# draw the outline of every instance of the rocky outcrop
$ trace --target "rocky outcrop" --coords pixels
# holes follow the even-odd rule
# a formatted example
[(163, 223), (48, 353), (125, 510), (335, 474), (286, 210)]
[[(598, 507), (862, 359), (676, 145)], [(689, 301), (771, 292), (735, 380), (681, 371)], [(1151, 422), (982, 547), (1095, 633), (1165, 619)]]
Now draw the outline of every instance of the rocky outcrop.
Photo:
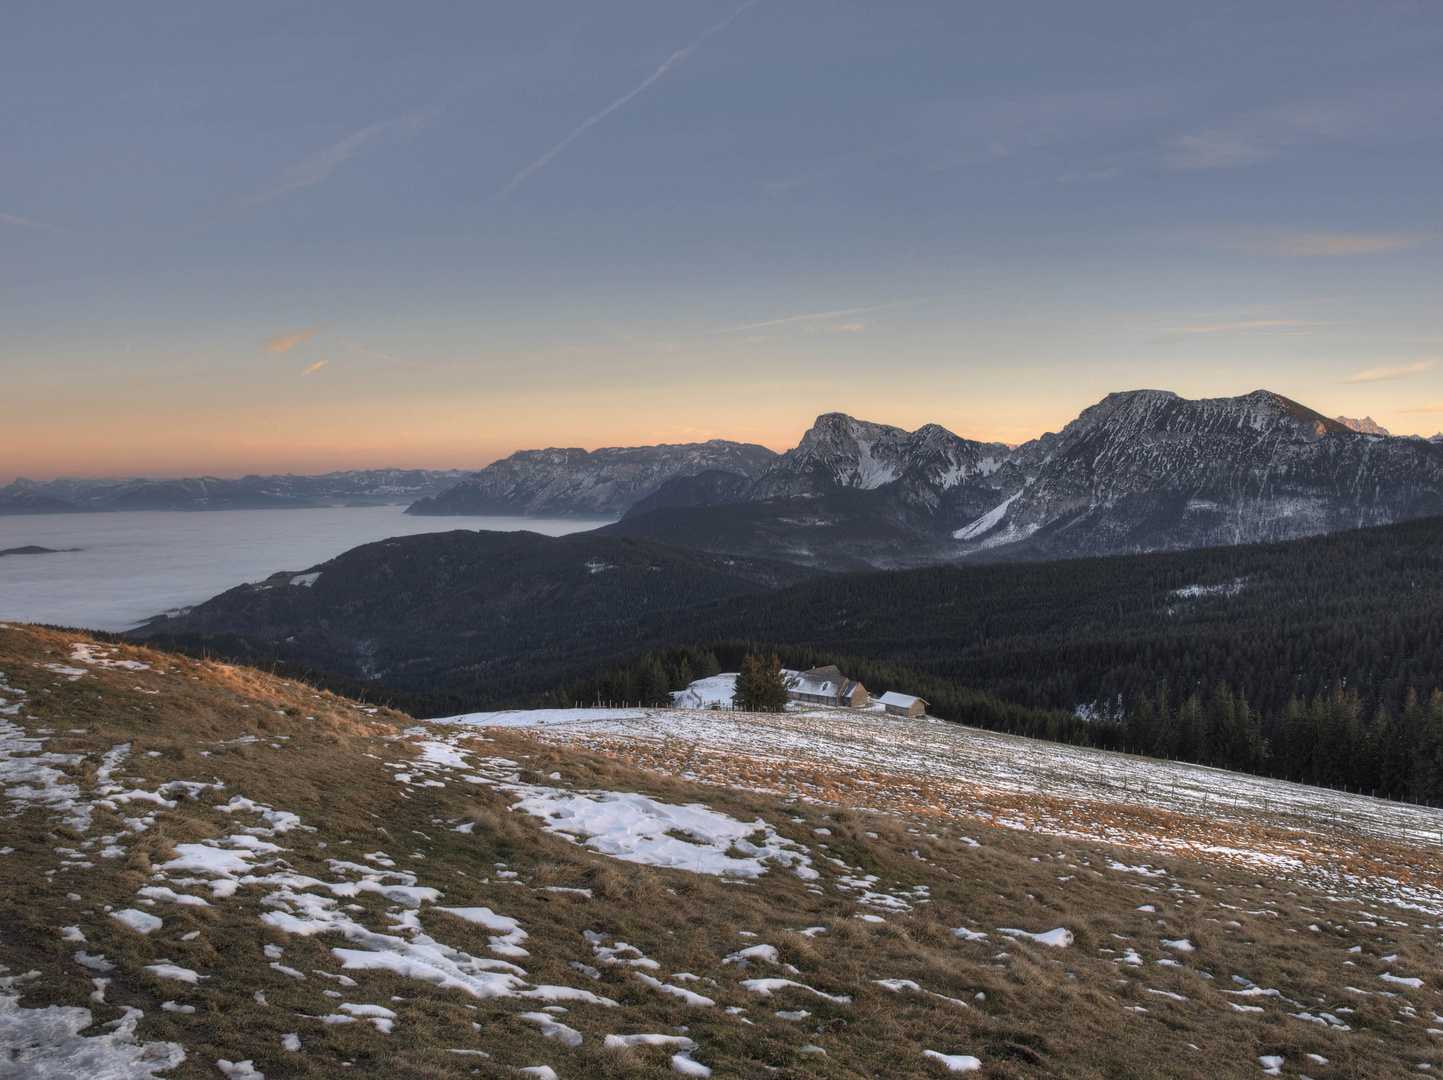
[(1389, 431), (1381, 426), (1369, 416), (1359, 419), (1345, 417), (1341, 415), (1335, 418), (1338, 422), (1352, 430), (1360, 433), (1387, 436), (1392, 435)]
[(873, 490), (894, 486), (912, 503), (934, 509), (940, 505), (945, 492), (961, 484), (990, 476), (1005, 462), (1009, 451), (1005, 444), (972, 442), (931, 423), (913, 432), (833, 413), (820, 416), (796, 448), (783, 454), (760, 475), (747, 491), (748, 500), (785, 498), (823, 493), (838, 489)]

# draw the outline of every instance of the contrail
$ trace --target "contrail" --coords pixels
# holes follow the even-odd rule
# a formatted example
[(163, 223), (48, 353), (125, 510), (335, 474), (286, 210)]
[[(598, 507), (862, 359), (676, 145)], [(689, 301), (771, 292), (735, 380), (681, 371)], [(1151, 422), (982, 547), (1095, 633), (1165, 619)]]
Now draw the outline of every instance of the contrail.
[(740, 7), (725, 19), (704, 31), (690, 43), (670, 56), (648, 77), (626, 94), (580, 124), (547, 152), (518, 172), (495, 198), (499, 200), (505, 197), (530, 175), (550, 161), (587, 130), (627, 103), (657, 80), (673, 65), (687, 56), (708, 38), (718, 32), (759, 0), (747, 0)]
[(904, 300), (863, 307), (797, 315), (727, 328), (711, 332), (720, 334), (737, 332), (789, 323), (858, 314), (948, 300), (985, 295), (996, 290), (988, 290), (983, 292), (953, 294)]

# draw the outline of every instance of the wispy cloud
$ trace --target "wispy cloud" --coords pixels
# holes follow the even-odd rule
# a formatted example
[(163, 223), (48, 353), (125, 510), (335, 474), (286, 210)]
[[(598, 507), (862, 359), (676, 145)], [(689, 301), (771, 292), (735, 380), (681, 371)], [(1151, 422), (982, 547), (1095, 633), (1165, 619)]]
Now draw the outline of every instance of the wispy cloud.
[(1303, 327), (1337, 325), (1333, 322), (1309, 322), (1293, 320), (1256, 320), (1252, 321), (1198, 325), (1148, 328), (1156, 332), (1179, 334), (1207, 334), (1233, 331), (1288, 327)]
[(271, 356), (279, 356), (329, 327), (333, 324), (329, 322), (322, 325), (272, 337), (261, 341), (262, 349)]
[(1222, 249), (1277, 256), (1318, 256), (1331, 257), (1395, 252), (1421, 246), (1430, 242), (1433, 236), (1409, 234), (1339, 233), (1274, 229), (1254, 230), (1206, 230), (1189, 234), (1190, 239), (1205, 246)]
[(1378, 367), (1361, 372), (1342, 380), (1344, 383), (1351, 384), (1403, 379), (1430, 369), (1438, 362), (1434, 358), (1407, 365)]
[(1169, 140), (1161, 161), (1174, 169), (1197, 170), (1243, 166), (1274, 158), (1304, 144), (1338, 136), (1355, 123), (1355, 110), (1322, 103), (1309, 103), (1266, 109), (1241, 118), (1232, 124), (1178, 135)]
[[(963, 293), (904, 300), (869, 306), (795, 315), (726, 328), (713, 333), (733, 333), (787, 324), (837, 318), (979, 295), (986, 293)], [(829, 329), (853, 332), (865, 330), (865, 323), (852, 322), (835, 326)]]
[(322, 360), (312, 364), (302, 371), (299, 377), (302, 378), (314, 373), (331, 362), (330, 360)]
[(316, 184), (327, 178), (335, 168), (353, 156), (371, 140), (385, 132), (408, 134), (419, 128), (429, 115), (426, 111), (418, 111), (399, 118), (381, 121), (367, 126), (328, 148), (283, 171), (271, 186), (260, 192), (243, 197), (239, 202), (245, 207), (268, 201), (295, 189)]
[(543, 155), (520, 170), (497, 195), (497, 199), (504, 198), (534, 172), (548, 163), (586, 131), (626, 104), (654, 83), (674, 65), (685, 58), (707, 39), (721, 30), (759, 0), (747, 0), (743, 4), (723, 20), (704, 31), (690, 43), (670, 56), (649, 76), (630, 91), (581, 123)]
[(0, 226), (57, 234), (72, 237), (78, 237), (77, 233), (63, 229), (41, 222), (7, 214), (0, 213)]

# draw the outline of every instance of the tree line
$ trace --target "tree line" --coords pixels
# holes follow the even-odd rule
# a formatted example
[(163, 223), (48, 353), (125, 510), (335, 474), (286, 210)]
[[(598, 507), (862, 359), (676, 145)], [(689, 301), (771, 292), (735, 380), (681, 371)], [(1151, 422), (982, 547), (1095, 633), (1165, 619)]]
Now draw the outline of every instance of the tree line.
[(1360, 692), (1337, 683), (1324, 694), (1292, 697), (1274, 717), (1251, 706), (1246, 692), (1220, 684), (1207, 696), (1194, 692), (1175, 704), (1165, 686), (1105, 715), (1081, 715), (1070, 711), (1022, 706), (926, 672), (880, 661), (738, 638), (641, 654), (555, 692), (546, 704), (624, 703), (669, 706), (671, 693), (722, 671), (740, 670), (738, 703), (759, 711), (778, 707), (786, 699), (776, 668), (804, 669), (833, 664), (877, 693), (896, 688), (928, 699), (930, 715), (992, 731), (1229, 769), (1397, 799), (1443, 806), (1443, 692), (1408, 694), (1400, 710), (1380, 706), (1370, 713)]

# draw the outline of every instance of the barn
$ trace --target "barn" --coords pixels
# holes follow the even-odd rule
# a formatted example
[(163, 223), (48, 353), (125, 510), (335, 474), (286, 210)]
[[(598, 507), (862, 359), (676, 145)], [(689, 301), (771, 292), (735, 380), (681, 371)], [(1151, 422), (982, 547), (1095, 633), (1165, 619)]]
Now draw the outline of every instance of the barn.
[(867, 706), (871, 699), (865, 687), (858, 681), (847, 679), (834, 664), (801, 672), (791, 673), (787, 676), (786, 685), (789, 699), (825, 705), (858, 708)]
[(929, 703), (919, 697), (889, 691), (880, 696), (877, 701), (885, 707), (887, 713), (891, 715), (918, 718), (926, 716), (926, 707)]

